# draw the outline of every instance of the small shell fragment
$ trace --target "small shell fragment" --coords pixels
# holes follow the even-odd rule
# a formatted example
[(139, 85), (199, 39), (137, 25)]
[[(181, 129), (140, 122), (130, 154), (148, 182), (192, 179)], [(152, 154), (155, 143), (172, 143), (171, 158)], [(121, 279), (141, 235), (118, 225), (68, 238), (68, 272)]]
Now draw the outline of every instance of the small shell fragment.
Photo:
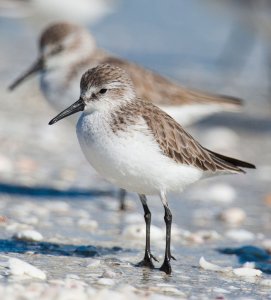
[(108, 270), (108, 269), (104, 271), (102, 275), (102, 278), (110, 278), (112, 279), (117, 277), (117, 275), (114, 271), (110, 270)]
[(38, 242), (43, 240), (43, 236), (37, 231), (33, 230), (23, 230), (15, 233), (12, 238), (17, 240), (30, 241), (34, 241)]
[(243, 268), (237, 268), (233, 269), (233, 273), (237, 276), (242, 277), (253, 277), (258, 276), (258, 277), (262, 275), (262, 271), (261, 271), (257, 269), (254, 269), (245, 267)]
[(21, 276), (23, 275), (27, 275), (31, 277), (36, 278), (43, 280), (47, 279), (46, 278), (46, 274), (43, 271), (32, 265), (24, 261), (17, 258), (9, 258), (8, 263), (8, 265), (10, 272), (11, 275)]
[(211, 186), (208, 192), (208, 199), (212, 200), (211, 201), (223, 203), (230, 203), (234, 201), (236, 197), (236, 193), (235, 189), (231, 186), (227, 184), (224, 184), (221, 183)]
[(206, 261), (204, 257), (201, 257), (199, 261), (199, 263), (200, 267), (206, 270), (209, 270), (219, 272), (228, 272), (232, 270), (232, 268), (230, 267), (222, 267), (215, 264), (211, 263), (207, 261)]
[(253, 233), (243, 229), (234, 229), (226, 232), (226, 236), (231, 239), (237, 241), (242, 242), (250, 240), (252, 240), (256, 237), (255, 236)]
[(108, 286), (112, 286), (116, 283), (115, 282), (113, 279), (109, 278), (100, 278), (97, 282), (98, 284)]
[(92, 259), (88, 261), (86, 267), (89, 268), (96, 268), (100, 266), (101, 262), (100, 260), (96, 259)]
[(84, 218), (80, 219), (77, 223), (79, 227), (80, 225), (80, 227), (90, 231), (95, 231), (98, 227), (98, 222), (96, 220), (86, 219), (88, 218)]
[(241, 223), (245, 220), (246, 216), (246, 213), (240, 208), (236, 207), (232, 207), (225, 210), (218, 215), (218, 219), (232, 225), (237, 225)]

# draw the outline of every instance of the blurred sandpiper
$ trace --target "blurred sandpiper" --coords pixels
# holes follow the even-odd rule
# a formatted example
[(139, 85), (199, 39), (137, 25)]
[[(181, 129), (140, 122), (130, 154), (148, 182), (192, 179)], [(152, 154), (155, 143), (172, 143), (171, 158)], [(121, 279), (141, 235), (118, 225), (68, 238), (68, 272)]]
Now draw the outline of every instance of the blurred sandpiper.
[(203, 178), (217, 175), (235, 173), (245, 173), (242, 168), (256, 168), (252, 164), (219, 154), (204, 148), (171, 117), (165, 112), (150, 102), (137, 97), (135, 88), (128, 74), (121, 68), (107, 64), (103, 64), (87, 71), (82, 77), (80, 87), (80, 99), (62, 112), (49, 122), (50, 125), (76, 112), (83, 111), (77, 123), (77, 135), (81, 148), (87, 159), (97, 172), (114, 184), (126, 190), (138, 193), (144, 209), (146, 226), (146, 237), (145, 256), (139, 266), (154, 268), (153, 257), (150, 247), (150, 233), (151, 213), (148, 207), (146, 195), (159, 195), (163, 204), (165, 212), (164, 218), (166, 226), (166, 244), (164, 261), (160, 269), (170, 275), (172, 271), (170, 260), (175, 258), (171, 255), (171, 230), (172, 216), (166, 196), (168, 192), (180, 192), (187, 186)]

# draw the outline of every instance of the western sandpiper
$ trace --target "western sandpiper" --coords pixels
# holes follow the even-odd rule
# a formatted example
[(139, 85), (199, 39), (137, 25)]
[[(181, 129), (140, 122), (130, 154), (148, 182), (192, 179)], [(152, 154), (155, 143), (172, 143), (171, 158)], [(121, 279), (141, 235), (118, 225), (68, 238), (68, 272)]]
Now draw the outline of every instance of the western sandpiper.
[[(11, 91), (27, 78), (36, 73), (40, 72), (40, 83), (41, 89), (47, 101), (55, 108), (59, 111), (70, 105), (75, 98), (79, 93), (79, 84), (81, 76), (88, 68), (92, 68), (102, 63), (108, 63), (116, 65), (125, 69), (130, 75), (136, 90), (138, 96), (154, 103), (164, 110), (183, 125), (188, 125), (202, 118), (220, 111), (235, 111), (239, 109), (241, 104), (241, 100), (233, 97), (209, 94), (185, 88), (153, 72), (128, 61), (118, 58), (109, 54), (103, 50), (96, 47), (95, 41), (89, 32), (80, 26), (69, 23), (57, 23), (48, 27), (41, 35), (39, 45), (39, 57), (29, 70), (28, 70), (9, 87)], [(121, 205), (119, 207), (124, 208), (125, 191), (120, 191), (119, 196)]]
[(101, 175), (114, 184), (126, 190), (138, 193), (143, 206), (146, 225), (146, 236), (145, 257), (138, 265), (153, 268), (153, 258), (150, 248), (150, 233), (151, 213), (148, 207), (146, 195), (159, 194), (165, 210), (164, 218), (166, 226), (166, 244), (164, 261), (160, 269), (168, 274), (172, 271), (170, 261), (172, 257), (170, 248), (172, 215), (166, 197), (167, 193), (173, 191), (181, 191), (187, 186), (203, 178), (221, 174), (236, 173), (245, 173), (242, 168), (255, 168), (254, 165), (210, 151), (202, 146), (176, 122), (173, 118), (149, 101), (144, 101), (136, 96), (136, 91), (128, 74), (121, 68), (107, 64), (103, 64), (87, 71), (82, 77), (80, 86), (81, 90), (79, 100), (66, 109), (48, 123), (51, 125), (62, 119), (79, 111), (83, 111), (77, 123), (77, 136), (83, 152), (90, 163)]
[(241, 100), (234, 97), (211, 94), (186, 88), (175, 83), (153, 72), (128, 61), (114, 56), (97, 47), (94, 39), (88, 31), (82, 27), (69, 23), (57, 23), (48, 27), (41, 35), (39, 45), (39, 57), (32, 67), (14, 82), (9, 88), (12, 90), (32, 74), (40, 72), (40, 82), (42, 91), (50, 103), (59, 110), (70, 104), (75, 95), (79, 94), (79, 89), (78, 82), (80, 82), (81, 75), (88, 69), (104, 63), (112, 64), (120, 67), (126, 70), (132, 79), (136, 92), (138, 96), (154, 103), (164, 110), (183, 125), (188, 125), (202, 118), (220, 111), (235, 111), (240, 109)]

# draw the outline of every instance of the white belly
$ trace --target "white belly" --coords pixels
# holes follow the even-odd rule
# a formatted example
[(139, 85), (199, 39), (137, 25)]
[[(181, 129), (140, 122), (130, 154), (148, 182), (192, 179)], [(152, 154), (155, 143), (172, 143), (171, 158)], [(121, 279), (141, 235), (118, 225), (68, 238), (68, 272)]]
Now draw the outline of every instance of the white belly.
[(129, 128), (129, 132), (125, 131), (120, 131), (113, 133), (105, 116), (101, 117), (100, 113), (96, 112), (92, 114), (82, 114), (77, 125), (77, 136), (83, 152), (90, 163), (96, 170), (99, 173), (108, 180), (120, 187), (133, 192), (148, 194), (155, 194), (161, 191), (181, 191), (186, 186), (198, 180), (202, 177), (202, 171), (190, 166), (178, 164), (169, 158), (162, 154), (160, 148), (148, 132), (145, 122), (142, 120), (140, 125), (134, 125)]

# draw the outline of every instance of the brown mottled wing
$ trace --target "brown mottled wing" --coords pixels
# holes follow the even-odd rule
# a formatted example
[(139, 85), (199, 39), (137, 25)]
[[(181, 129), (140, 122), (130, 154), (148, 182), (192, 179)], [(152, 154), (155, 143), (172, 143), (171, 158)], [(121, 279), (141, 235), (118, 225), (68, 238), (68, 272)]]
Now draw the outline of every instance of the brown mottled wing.
[(170, 80), (156, 73), (139, 66), (136, 64), (108, 55), (108, 57), (104, 56), (100, 62), (116, 65), (126, 70), (130, 76), (135, 87), (138, 97), (151, 101), (157, 105), (174, 105), (199, 104), (214, 104), (223, 106), (227, 109), (238, 109), (242, 103), (241, 99), (229, 96), (219, 95), (204, 92), (186, 88), (177, 84)]
[(178, 163), (192, 165), (202, 170), (214, 172), (220, 170), (239, 172), (245, 172), (233, 164), (218, 157), (212, 152), (204, 148), (189, 134), (172, 118), (159, 108), (149, 103), (139, 100), (139, 104), (142, 108), (141, 113), (148, 125), (155, 138), (164, 154)]

